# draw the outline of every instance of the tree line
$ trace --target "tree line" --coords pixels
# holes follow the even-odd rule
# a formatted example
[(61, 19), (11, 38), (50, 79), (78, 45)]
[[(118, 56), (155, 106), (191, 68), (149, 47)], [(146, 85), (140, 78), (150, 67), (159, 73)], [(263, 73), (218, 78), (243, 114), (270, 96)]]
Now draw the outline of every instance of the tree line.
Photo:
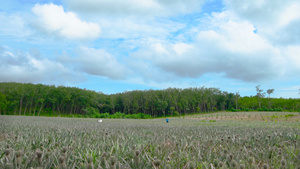
[(85, 89), (81, 89), (74, 87), (70, 87), (36, 84), (26, 83), (2, 82), (0, 85), (0, 114), (28, 115), (69, 116), (98, 117), (102, 114), (113, 114), (120, 113), (126, 115), (131, 115), (138, 114), (149, 115), (153, 117), (170, 116), (180, 116), (188, 114), (205, 112), (226, 111), (235, 111), (239, 110), (248, 111), (254, 110), (275, 111), (284, 111), (282, 110), (296, 111), (300, 109), (299, 103), (300, 99), (271, 98), (270, 95), (274, 90), (268, 92), (269, 97), (265, 97), (259, 85), (257, 88), (257, 96), (241, 97), (238, 92), (232, 93), (220, 90), (216, 88), (207, 88), (203, 87), (182, 89), (178, 88), (170, 88), (162, 90), (142, 90), (126, 91), (122, 93), (113, 94), (109, 95)]

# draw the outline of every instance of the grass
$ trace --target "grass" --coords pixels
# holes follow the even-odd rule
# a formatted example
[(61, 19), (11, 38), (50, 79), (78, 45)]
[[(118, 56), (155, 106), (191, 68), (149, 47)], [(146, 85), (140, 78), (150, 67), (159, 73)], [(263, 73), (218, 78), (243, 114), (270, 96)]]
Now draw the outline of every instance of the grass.
[(104, 119), (102, 123), (98, 123), (97, 119), (81, 118), (36, 117), (20, 116), (0, 116), (0, 152), (0, 168), (16, 168), (107, 168), (213, 168), (261, 168), (265, 167), (272, 168), (300, 168), (300, 131), (299, 114), (295, 113), (275, 112), (221, 112), (215, 113), (194, 115), (183, 118), (171, 118), (167, 124), (164, 119)]

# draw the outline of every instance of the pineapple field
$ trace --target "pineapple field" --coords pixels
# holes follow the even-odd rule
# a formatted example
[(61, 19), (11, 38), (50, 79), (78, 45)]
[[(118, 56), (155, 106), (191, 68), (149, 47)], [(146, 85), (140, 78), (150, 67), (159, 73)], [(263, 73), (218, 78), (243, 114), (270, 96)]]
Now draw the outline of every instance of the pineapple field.
[(98, 119), (86, 118), (72, 118), (21, 116), (0, 116), (0, 168), (39, 168), (48, 169), (57, 168), (61, 169), (70, 168), (78, 169), (85, 168), (107, 168), (111, 169), (150, 168), (160, 169), (187, 168), (238, 168), (242, 169), (271, 168), (300, 168), (300, 162), (300, 117), (298, 113), (288, 113), (282, 112), (278, 113), (266, 112), (223, 112), (186, 116), (182, 118), (170, 118), (167, 124), (164, 118), (154, 119), (105, 119), (100, 123)]

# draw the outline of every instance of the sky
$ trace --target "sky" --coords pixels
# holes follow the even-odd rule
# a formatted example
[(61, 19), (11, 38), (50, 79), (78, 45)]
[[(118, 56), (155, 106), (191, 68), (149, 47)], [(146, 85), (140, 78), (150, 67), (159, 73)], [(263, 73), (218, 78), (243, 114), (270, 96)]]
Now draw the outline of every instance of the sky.
[(59, 85), (83, 88), (107, 94), (120, 93), (124, 91), (175, 88), (204, 87), (218, 88), (223, 91), (232, 92), (239, 92), (241, 96), (256, 96), (255, 86), (260, 85), (262, 90), (275, 89), (271, 97), (299, 98), (300, 76), (300, 0), (164, 0), (8, 0), (0, 0), (0, 82), (16, 82), (52, 85)]

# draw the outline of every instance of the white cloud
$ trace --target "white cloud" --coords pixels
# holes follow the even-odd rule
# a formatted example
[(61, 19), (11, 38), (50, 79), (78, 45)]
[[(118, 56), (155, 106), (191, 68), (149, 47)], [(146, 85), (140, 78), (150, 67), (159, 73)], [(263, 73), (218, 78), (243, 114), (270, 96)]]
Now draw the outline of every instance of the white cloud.
[(98, 49), (83, 47), (82, 47), (75, 52), (77, 56), (73, 58), (67, 56), (63, 56), (59, 58), (58, 58), (61, 63), (66, 64), (70, 64), (74, 66), (74, 69), (87, 74), (97, 76), (107, 77), (113, 79), (124, 79), (126, 76), (127, 71), (123, 65), (121, 65), (115, 57), (104, 50), (102, 49)]
[[(34, 82), (47, 81), (52, 82), (60, 80), (71, 82), (75, 81), (79, 78), (90, 77), (94, 79), (110, 79), (158, 87), (181, 86), (198, 86), (199, 83), (214, 87), (231, 86), (232, 82), (246, 86), (245, 88), (254, 87), (253, 83), (258, 83), (264, 85), (264, 80), (272, 83), (300, 78), (299, 54), (300, 50), (300, 0), (294, 0), (251, 0), (224, 0), (224, 12), (204, 14), (200, 12), (204, 0), (63, 0), (63, 6), (52, 4), (38, 4), (28, 3), (26, 7), (16, 13), (11, 7), (9, 11), (0, 12), (0, 23), (5, 23), (0, 25), (0, 43), (23, 50), (30, 51), (34, 48), (39, 48), (42, 54), (36, 53), (17, 52), (0, 46), (0, 79), (7, 81)], [(41, 34), (32, 34), (28, 26), (34, 22), (34, 28), (46, 35), (41, 38)], [(45, 52), (49, 55), (60, 56), (56, 61), (44, 58)], [(82, 41), (56, 41), (58, 38)], [(100, 32), (102, 37), (96, 41), (83, 41), (100, 38)], [(214, 10), (214, 7), (208, 7), (207, 11)], [(33, 10), (31, 14), (27, 14), (29, 8)], [(78, 49), (78, 46), (90, 46)], [(194, 79), (198, 83), (191, 83)], [(216, 0), (214, 4), (220, 5)], [(294, 80), (294, 84), (299, 83)], [(52, 39), (48, 37), (56, 37)]]
[(143, 16), (167, 16), (171, 15), (191, 13), (196, 11), (200, 9), (200, 5), (205, 1), (201, 0), (175, 0), (177, 1), (171, 0), (125, 0), (127, 1), (121, 0), (66, 0), (67, 4), (71, 7), (69, 8), (86, 13), (91, 13), (95, 14), (95, 13), (107, 15), (109, 16), (114, 15), (122, 16), (126, 15), (127, 16), (129, 15), (138, 17)]
[(279, 25), (283, 22), (287, 22), (279, 19), (283, 19), (282, 15), (287, 15), (282, 12), (289, 12), (285, 10), (287, 9), (286, 8), (295, 2), (297, 2), (297, 0), (275, 0), (271, 1), (267, 0), (254, 0), (250, 1), (246, 0), (225, 0), (225, 4), (226, 4), (228, 10), (231, 11), (235, 12), (239, 17), (247, 19), (258, 24), (266, 26), (271, 25)]
[(13, 52), (3, 46), (1, 51), (0, 49), (0, 77), (1, 81), (25, 82), (38, 83), (42, 82), (55, 83), (60, 83), (64, 84), (66, 82), (76, 83), (79, 79), (83, 80), (82, 76), (77, 74), (75, 77), (74, 73), (63, 65), (57, 62), (51, 61), (47, 59), (43, 58), (37, 58), (28, 53), (22, 52)]
[(181, 42), (171, 43), (167, 41), (149, 41), (149, 43), (144, 45), (141, 49), (131, 56), (151, 63), (153, 67), (162, 71), (173, 74), (179, 77), (188, 77), (197, 78), (208, 73), (222, 74), (226, 77), (233, 79), (237, 79), (249, 82), (254, 82), (268, 80), (281, 75), (284, 73), (282, 61), (284, 60), (281, 50), (273, 46), (264, 38), (253, 32), (255, 29), (253, 25), (249, 22), (232, 19), (231, 14), (226, 12), (215, 14), (211, 21), (211, 23), (216, 30), (199, 31), (197, 36), (194, 42), (183, 43)]
[[(155, 65), (152, 61), (140, 59), (139, 57), (132, 57), (134, 58), (130, 58), (127, 62), (127, 66), (131, 69), (133, 73), (129, 74), (131, 75), (129, 78), (130, 81), (135, 80), (143, 81), (144, 84), (155, 83), (163, 83), (161, 82), (169, 83), (167, 82), (171, 83), (180, 79), (178, 76), (174, 75), (171, 71), (171, 73), (161, 70), (161, 68)], [(143, 52), (139, 52), (134, 54), (134, 55), (145, 54), (147, 53), (144, 50)]]
[(30, 32), (26, 27), (26, 23), (24, 19), (18, 14), (9, 14), (2, 12), (0, 12), (0, 23), (2, 23), (0, 27), (0, 35), (9, 36), (22, 37), (26, 36), (30, 34)]
[(36, 4), (32, 9), (33, 13), (37, 16), (37, 21), (36, 26), (43, 32), (63, 38), (84, 40), (85, 39), (94, 39), (100, 36), (100, 29), (99, 25), (95, 23), (87, 22), (80, 20), (76, 14), (72, 12), (65, 12), (63, 7), (50, 3), (52, 4), (43, 4), (45, 5)]
[(143, 19), (129, 18), (125, 18), (105, 17), (101, 17), (97, 19), (97, 21), (101, 27), (102, 33), (101, 37), (103, 38), (116, 39), (120, 38), (130, 40), (134, 38), (153, 38), (158, 37), (163, 39), (169, 36), (170, 34), (171, 33), (183, 28), (186, 26), (184, 23), (180, 23), (168, 20), (169, 19), (154, 20), (156, 19), (149, 19), (141, 18)]
[(246, 0), (226, 0), (225, 2), (228, 8), (228, 10), (233, 12), (239, 17), (247, 20), (251, 22), (258, 29), (258, 33), (262, 36), (266, 37), (270, 42), (274, 44), (287, 45), (291, 45), (300, 44), (300, 34), (299, 30), (300, 22), (300, 1), (296, 0), (271, 0), (273, 1), (265, 0), (254, 0), (250, 1)]
[(285, 70), (285, 74), (291, 76), (289, 77), (293, 77), (295, 79), (300, 78), (300, 59), (299, 55), (300, 51), (300, 46), (289, 46), (287, 47), (282, 49), (282, 52), (284, 56), (284, 61), (283, 63), (286, 69)]
[(6, 47), (0, 46), (0, 81), (28, 82), (33, 83), (38, 83), (45, 82), (53, 84), (53, 83), (64, 84), (68, 83), (73, 84), (87, 80), (85, 74), (110, 78), (111, 79), (125, 79), (128, 73), (126, 68), (118, 62), (116, 58), (108, 53), (102, 49), (98, 49), (82, 47), (75, 51), (77, 57), (71, 57), (63, 55), (56, 60), (57, 61), (47, 59), (40, 56), (38, 57), (34, 56), (36, 52), (32, 54), (30, 53), (18, 51), (12, 51)]
[(176, 43), (178, 44), (174, 44), (173, 49), (176, 53), (176, 54), (180, 55), (185, 53), (188, 52), (188, 51), (193, 49), (193, 47), (194, 46), (183, 43)]

